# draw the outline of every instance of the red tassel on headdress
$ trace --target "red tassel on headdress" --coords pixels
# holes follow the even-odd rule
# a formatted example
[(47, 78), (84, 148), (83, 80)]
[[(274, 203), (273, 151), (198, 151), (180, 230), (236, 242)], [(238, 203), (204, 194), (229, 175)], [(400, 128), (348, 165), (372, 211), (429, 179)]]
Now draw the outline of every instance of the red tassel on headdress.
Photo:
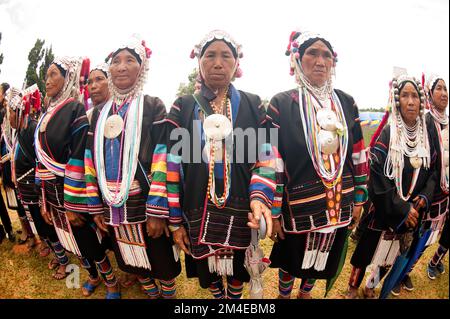
[(81, 87), (81, 86), (86, 84), (89, 76), (90, 66), (90, 59), (88, 58), (86, 58), (84, 59), (83, 60), (80, 75), (80, 89)]
[(195, 58), (195, 53), (193, 48), (190, 54), (190, 58), (193, 59)]
[(293, 39), (297, 32), (296, 31), (292, 31), (289, 38), (289, 41), (286, 52), (285, 53), (288, 57), (290, 54), (290, 53), (292, 45)]
[(33, 93), (32, 97), (33, 103), (33, 107), (36, 112), (39, 112), (41, 109), (41, 95), (38, 89)]
[(89, 98), (90, 96), (87, 85), (86, 85), (83, 91), (83, 99), (84, 103), (86, 112), (89, 108), (90, 107), (89, 102)]
[(389, 117), (389, 110), (386, 110), (385, 114), (383, 116), (382, 120), (379, 125), (377, 129), (374, 134), (373, 134), (370, 142), (369, 147), (372, 148), (376, 142), (383, 129), (386, 124)]
[(147, 59), (149, 59), (150, 58), (152, 53), (151, 49), (147, 47), (145, 42), (143, 39), (141, 43), (145, 49)]

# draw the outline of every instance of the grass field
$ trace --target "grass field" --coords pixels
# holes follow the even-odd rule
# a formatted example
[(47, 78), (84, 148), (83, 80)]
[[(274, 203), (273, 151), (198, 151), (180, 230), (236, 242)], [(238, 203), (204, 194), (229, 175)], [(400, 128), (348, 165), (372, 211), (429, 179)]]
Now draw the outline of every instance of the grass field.
[[(50, 256), (42, 258), (35, 249), (27, 252), (5, 239), (0, 246), (0, 299), (12, 298), (17, 299), (42, 299), (74, 299), (83, 298), (80, 289), (67, 288), (65, 280), (59, 281), (52, 279), (52, 272), (47, 269), (47, 264), (50, 260)], [(400, 296), (390, 298), (413, 299), (449, 299), (449, 279), (448, 272), (433, 281), (429, 280), (426, 274), (426, 264), (438, 246), (435, 244), (427, 250), (413, 272), (412, 277), (416, 290), (409, 292), (403, 290)], [(211, 298), (209, 292), (198, 287), (197, 279), (187, 279), (184, 270), (177, 279), (177, 298), (202, 299)], [(346, 290), (351, 269), (349, 261), (355, 246), (354, 242), (350, 242), (346, 263), (343, 270), (334, 287), (327, 298), (341, 298)], [(265, 290), (264, 298), (277, 298), (277, 271), (270, 268), (263, 273)], [(145, 297), (140, 291), (138, 284), (121, 292), (124, 298), (129, 299), (133, 298), (140, 299)], [(323, 298), (325, 282), (319, 280), (312, 294), (314, 298)], [(266, 255), (270, 254), (272, 243), (270, 239), (265, 239), (261, 244)], [(105, 288), (101, 286), (90, 298), (103, 299), (105, 295)], [(19, 228), (16, 212), (9, 214), (13, 217), (15, 229)], [(81, 270), (81, 285), (87, 278), (87, 272)], [(122, 274), (116, 266), (113, 255), (109, 254), (115, 266), (116, 273)], [(447, 271), (449, 266), (448, 254), (444, 263)], [(72, 256), (71, 263), (78, 265), (77, 259)], [(248, 298), (248, 287), (244, 291), (244, 298)], [(298, 279), (295, 284), (296, 289), (299, 284)]]
[[(57, 281), (51, 278), (52, 272), (46, 268), (51, 257), (39, 257), (38, 252), (33, 250), (28, 252), (6, 240), (0, 246), (0, 298), (14, 298), (18, 299), (29, 298), (74, 299), (83, 298), (80, 289), (67, 288), (65, 280)], [(415, 286), (415, 290), (411, 292), (403, 290), (400, 296), (389, 298), (412, 299), (449, 299), (449, 278), (448, 273), (449, 265), (448, 254), (445, 258), (444, 262), (447, 272), (433, 281), (429, 280), (426, 273), (426, 264), (434, 253), (437, 247), (437, 243), (427, 250), (422, 258), (418, 263), (411, 276)], [(187, 279), (184, 270), (177, 279), (177, 298), (204, 299), (211, 298), (210, 292), (200, 289), (196, 279)], [(327, 298), (333, 299), (342, 297), (346, 290), (351, 269), (349, 261), (355, 247), (354, 243), (350, 242), (346, 263), (343, 270), (334, 287)], [(276, 298), (278, 293), (277, 269), (269, 269), (264, 272), (264, 285), (265, 289), (264, 298)], [(125, 299), (135, 298), (140, 299), (145, 297), (140, 291), (138, 284), (121, 292)], [(325, 281), (318, 281), (312, 293), (313, 298), (323, 298)], [(272, 243), (269, 239), (265, 239), (261, 244), (266, 255), (270, 254)], [(105, 287), (100, 287), (90, 298), (98, 298), (103, 299), (105, 295)], [(374, 129), (364, 127), (363, 131), (367, 146)], [(15, 229), (19, 228), (16, 212), (11, 212)], [(81, 269), (81, 285), (87, 278), (87, 273)], [(116, 266), (113, 255), (109, 254), (115, 266), (116, 273), (121, 274)], [(78, 259), (71, 257), (71, 263), (78, 265)], [(248, 298), (248, 286), (244, 291), (244, 298)], [(298, 279), (295, 283), (295, 290), (299, 284)]]

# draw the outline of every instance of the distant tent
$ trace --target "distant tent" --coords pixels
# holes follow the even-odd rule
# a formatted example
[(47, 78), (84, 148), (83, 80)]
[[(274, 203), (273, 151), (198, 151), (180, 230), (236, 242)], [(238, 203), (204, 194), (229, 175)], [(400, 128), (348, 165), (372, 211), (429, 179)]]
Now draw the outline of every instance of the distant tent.
[(384, 113), (382, 112), (361, 112), (359, 113), (360, 117), (360, 122), (361, 126), (366, 126), (377, 127), (380, 123), (383, 117)]

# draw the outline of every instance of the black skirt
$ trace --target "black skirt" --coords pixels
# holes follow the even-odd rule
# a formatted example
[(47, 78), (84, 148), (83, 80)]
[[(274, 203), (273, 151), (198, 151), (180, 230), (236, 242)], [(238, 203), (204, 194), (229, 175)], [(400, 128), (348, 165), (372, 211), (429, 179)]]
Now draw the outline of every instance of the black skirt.
[(150, 277), (154, 279), (167, 280), (175, 279), (181, 272), (181, 264), (179, 260), (175, 261), (172, 247), (173, 243), (172, 239), (165, 236), (165, 234), (156, 239), (150, 238), (145, 230), (144, 233), (143, 231), (147, 255), (151, 266), (151, 270), (133, 266), (126, 264), (122, 256), (116, 239), (114, 230), (112, 226), (108, 226), (111, 242), (112, 250), (113, 250), (119, 267), (122, 271), (140, 276), (145, 278)]
[(99, 238), (96, 231), (97, 227), (93, 219), (90, 215), (82, 215), (87, 221), (80, 227), (76, 227), (72, 225), (71, 226), (74, 237), (77, 243), (79, 249), (82, 256), (83, 257), (91, 261), (99, 262), (103, 260), (106, 254), (106, 247), (103, 240), (99, 241)]
[(338, 229), (337, 229), (335, 238), (329, 254), (325, 268), (323, 271), (318, 271), (313, 268), (307, 269), (302, 269), (303, 257), (304, 259), (306, 242), (308, 234), (293, 234), (285, 233), (285, 239), (274, 244), (270, 257), (271, 263), (270, 268), (280, 268), (296, 278), (311, 279), (329, 279), (334, 277), (337, 271), (348, 231), (347, 227), (343, 227)]
[(362, 234), (351, 258), (351, 265), (357, 268), (364, 269), (371, 263), (381, 237), (382, 231), (374, 230), (370, 228), (366, 228)]
[[(188, 278), (198, 278), (199, 280), (200, 286), (204, 289), (208, 288), (212, 283), (220, 279), (222, 277), (216, 273), (210, 273), (208, 263), (208, 258), (199, 259), (195, 259), (188, 255), (185, 255), (185, 260), (186, 274)], [(245, 250), (233, 250), (234, 254), (233, 259), (233, 276), (227, 276), (228, 280), (231, 280), (231, 278), (238, 280), (242, 282), (250, 282), (250, 276), (245, 267), (244, 268)]]

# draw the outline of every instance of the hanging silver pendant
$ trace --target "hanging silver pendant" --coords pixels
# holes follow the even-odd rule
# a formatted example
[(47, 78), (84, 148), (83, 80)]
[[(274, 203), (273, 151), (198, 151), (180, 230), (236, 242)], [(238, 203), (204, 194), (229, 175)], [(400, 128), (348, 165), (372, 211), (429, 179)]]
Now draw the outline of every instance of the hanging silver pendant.
[(109, 139), (113, 139), (117, 137), (122, 133), (124, 126), (124, 122), (121, 116), (117, 114), (108, 117), (108, 118), (105, 125), (104, 136)]
[(423, 162), (422, 158), (415, 156), (417, 157), (412, 157), (410, 158), (410, 162), (413, 168), (417, 169), (421, 167)]
[(232, 133), (232, 125), (230, 120), (226, 116), (219, 114), (212, 114), (205, 119), (203, 125), (204, 131), (206, 136), (208, 140), (220, 141), (224, 139)]

